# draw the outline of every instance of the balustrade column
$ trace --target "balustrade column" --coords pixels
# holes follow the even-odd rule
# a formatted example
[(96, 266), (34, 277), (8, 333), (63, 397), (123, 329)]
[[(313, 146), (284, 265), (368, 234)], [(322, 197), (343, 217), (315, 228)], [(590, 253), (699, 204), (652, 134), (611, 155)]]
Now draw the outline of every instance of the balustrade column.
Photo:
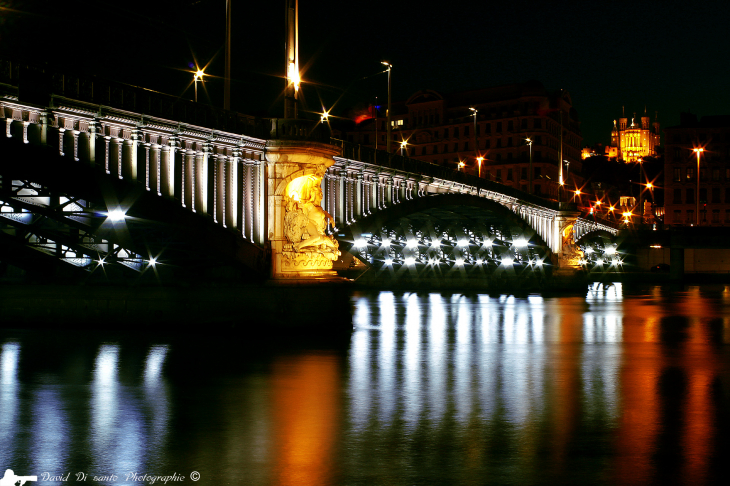
[(126, 172), (128, 177), (134, 182), (138, 182), (138, 166), (139, 162), (138, 157), (138, 140), (141, 132), (137, 129), (133, 129), (131, 132), (130, 137), (126, 142), (128, 149), (129, 155)]
[(241, 227), (238, 223), (238, 210), (240, 198), (239, 165), (240, 150), (234, 147), (231, 157), (227, 159), (227, 167), (226, 174), (227, 178), (226, 203), (226, 213), (228, 217), (226, 220), (227, 226), (241, 230)]
[(161, 177), (162, 155), (162, 146), (156, 143), (152, 145), (152, 156), (151, 161), (153, 166), (151, 170), (151, 175), (154, 179), (152, 185), (156, 190), (157, 195), (160, 196), (162, 195), (161, 188)]
[(223, 175), (220, 165), (220, 156), (217, 154), (209, 154), (208, 159), (208, 163), (209, 171), (212, 171), (212, 177), (209, 177), (209, 183), (208, 194), (209, 198), (208, 209), (210, 209), (215, 223), (221, 222), (224, 226), (225, 223), (222, 212), (223, 207), (221, 197), (224, 193), (223, 186), (220, 179)]
[(215, 187), (216, 183), (215, 176), (215, 163), (212, 163), (210, 159), (212, 148), (209, 143), (204, 143), (202, 152), (198, 153), (200, 156), (198, 172), (200, 176), (199, 192), (200, 196), (200, 211), (205, 214), (215, 216), (214, 208), (215, 204)]
[(193, 205), (188, 200), (191, 192), (188, 186), (190, 180), (189, 173), (188, 175), (190, 164), (188, 158), (189, 157), (188, 150), (181, 147), (180, 154), (180, 183), (179, 181), (180, 189), (180, 199), (183, 207), (189, 207)]
[(115, 141), (117, 149), (117, 174), (119, 179), (123, 179), (123, 174), (122, 170), (123, 166), (123, 151), (124, 139), (116, 137)]
[(355, 198), (354, 211), (354, 219), (358, 219), (363, 217), (363, 175), (361, 172), (356, 174)]
[(40, 144), (44, 146), (47, 145), (48, 119), (48, 114), (46, 111), (42, 111), (40, 117)]
[(92, 120), (88, 122), (88, 158), (89, 156), (88, 165), (94, 167), (96, 163), (96, 120)]
[(253, 211), (255, 222), (255, 227), (254, 242), (263, 246), (266, 240), (267, 216), (267, 197), (266, 184), (267, 180), (266, 173), (266, 162), (262, 160), (258, 160), (256, 168), (256, 193), (255, 204)]
[[(65, 127), (60, 127), (59, 125), (59, 154), (61, 157), (65, 156), (64, 149), (64, 137)], [(8, 123), (8, 127), (7, 132), (9, 138), (10, 136), (10, 123)], [(8, 118), (9, 122), (13, 120), (9, 119)]]
[(247, 190), (247, 176), (248, 168), (246, 162), (242, 159), (237, 161), (237, 185), (236, 196), (238, 203), (238, 209), (236, 222), (236, 226), (243, 236), (247, 237), (246, 227), (247, 219), (247, 215), (246, 211), (248, 206), (248, 200), (249, 194)]
[(74, 161), (79, 161), (78, 152), (78, 140), (80, 132), (79, 131), (74, 129), (75, 130), (71, 130), (72, 135), (73, 139), (73, 146), (74, 156), (73, 154)]
[(145, 141), (144, 145), (145, 149), (145, 172), (144, 170), (145, 187), (147, 191), (151, 191), (150, 180), (150, 168), (151, 170), (150, 157), (151, 143)]
[[(170, 138), (169, 143), (168, 161), (167, 174), (169, 197), (178, 199), (183, 203), (182, 195), (183, 163), (184, 155), (180, 145), (181, 143), (179, 139), (175, 138)], [(178, 162), (178, 152), (181, 156)]]
[(347, 205), (346, 188), (346, 172), (344, 169), (340, 169), (339, 176), (337, 179), (336, 192), (335, 190), (336, 200), (335, 206), (336, 214), (336, 220), (341, 226), (346, 224)]
[(110, 147), (111, 137), (109, 136), (104, 136), (105, 142), (105, 173), (110, 176)]

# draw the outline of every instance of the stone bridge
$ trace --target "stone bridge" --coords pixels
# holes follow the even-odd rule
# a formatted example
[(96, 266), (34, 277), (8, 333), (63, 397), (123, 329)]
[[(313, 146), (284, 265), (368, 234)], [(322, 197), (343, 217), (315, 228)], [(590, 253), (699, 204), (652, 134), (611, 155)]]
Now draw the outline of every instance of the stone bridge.
[(303, 120), (259, 119), (213, 109), (133, 87), (28, 70), (27, 82), (0, 84), (0, 124), (4, 129), (0, 151), (0, 214), (6, 259), (43, 267), (33, 255), (42, 255), (88, 273), (149, 273), (178, 275), (169, 268), (225, 266), (219, 262), (232, 262), (242, 270), (272, 280), (335, 279), (336, 271), (366, 265), (393, 270), (395, 266), (440, 269), (517, 265), (565, 267), (578, 264), (577, 240), (595, 235), (616, 235), (615, 227), (582, 218), (574, 206), (538, 198), (503, 185), (432, 164), (353, 145), (329, 137), (326, 125), (315, 126)]

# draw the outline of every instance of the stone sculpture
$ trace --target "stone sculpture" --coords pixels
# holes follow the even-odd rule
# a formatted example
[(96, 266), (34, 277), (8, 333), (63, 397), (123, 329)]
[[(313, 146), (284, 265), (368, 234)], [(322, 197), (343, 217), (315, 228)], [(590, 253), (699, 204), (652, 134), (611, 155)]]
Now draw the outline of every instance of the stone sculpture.
[(334, 218), (320, 206), (323, 195), (319, 184), (320, 179), (312, 175), (293, 180), (286, 194), (286, 211), (284, 219), (284, 234), (292, 246), (292, 250), (297, 253), (315, 253), (333, 261), (339, 257), (340, 253), (337, 240), (326, 232), (328, 222), (334, 227)]

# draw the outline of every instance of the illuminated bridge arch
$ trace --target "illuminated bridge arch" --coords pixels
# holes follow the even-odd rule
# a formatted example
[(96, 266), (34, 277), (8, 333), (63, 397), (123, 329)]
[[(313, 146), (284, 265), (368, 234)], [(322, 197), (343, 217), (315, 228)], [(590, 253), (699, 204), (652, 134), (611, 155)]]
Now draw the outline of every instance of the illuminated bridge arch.
[(577, 239), (576, 244), (583, 252), (584, 256), (581, 262), (582, 267), (589, 271), (604, 271), (612, 269), (618, 270), (622, 267), (625, 257), (619, 248), (619, 243), (615, 234), (604, 229), (596, 229), (583, 234)]
[(540, 235), (520, 216), (496, 201), (468, 194), (439, 194), (402, 202), (357, 221), (348, 227), (341, 240), (351, 253), (378, 271), (393, 269), (409, 269), (421, 278), (431, 273), (440, 274), (460, 271), (486, 277), (500, 273), (515, 274), (525, 273), (542, 276), (551, 260), (551, 251)]

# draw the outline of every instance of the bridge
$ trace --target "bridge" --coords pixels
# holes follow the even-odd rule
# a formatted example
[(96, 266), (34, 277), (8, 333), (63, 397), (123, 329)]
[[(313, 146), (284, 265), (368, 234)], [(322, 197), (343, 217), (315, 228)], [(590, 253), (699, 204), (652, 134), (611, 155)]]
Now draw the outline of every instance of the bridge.
[(0, 62), (0, 126), (4, 126), (0, 152), (0, 222), (4, 264), (42, 273), (52, 259), (68, 272), (102, 277), (152, 274), (159, 279), (217, 274), (271, 281), (331, 281), (350, 271), (437, 279), (452, 274), (487, 277), (496, 273), (545, 276), (555, 269), (577, 268), (592, 256), (594, 263), (615, 254), (615, 226), (580, 217), (574, 205), (546, 200), (500, 184), (440, 166), (354, 145), (330, 137), (327, 124), (291, 119), (259, 119), (217, 109), (132, 86)]

